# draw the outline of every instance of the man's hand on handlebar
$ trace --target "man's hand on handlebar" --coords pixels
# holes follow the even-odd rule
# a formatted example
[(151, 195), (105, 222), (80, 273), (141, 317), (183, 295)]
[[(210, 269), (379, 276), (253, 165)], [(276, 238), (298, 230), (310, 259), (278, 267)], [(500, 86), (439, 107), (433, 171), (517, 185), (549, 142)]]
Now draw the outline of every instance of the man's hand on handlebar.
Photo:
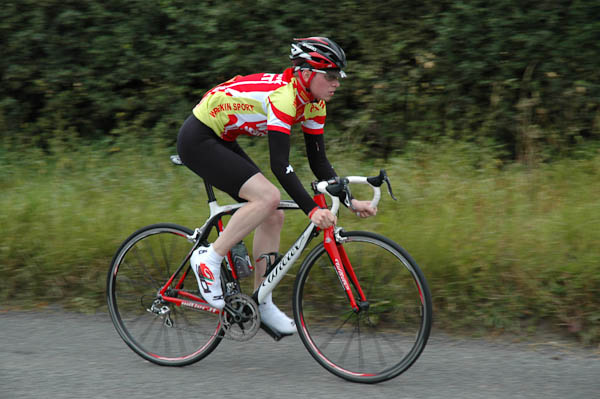
[(315, 225), (322, 229), (325, 229), (334, 225), (337, 221), (336, 216), (328, 209), (317, 209), (312, 215), (310, 219)]
[[(340, 202), (340, 198), (358, 217), (365, 218), (377, 215), (377, 206), (381, 197), (381, 192), (380, 188), (385, 182), (388, 187), (388, 191), (394, 200), (397, 200), (393, 195), (390, 182), (384, 169), (382, 169), (379, 175), (371, 177), (357, 176), (350, 176), (342, 178), (338, 177), (327, 181), (313, 182), (312, 185), (315, 194), (321, 193), (329, 195), (333, 201), (331, 212), (326, 209), (313, 210), (309, 215), (311, 221), (321, 229), (330, 227), (336, 223), (336, 214), (339, 208)], [(369, 201), (358, 200), (353, 198), (348, 184), (367, 184), (373, 189), (373, 198)], [(350, 198), (350, 203), (347, 202)]]
[(376, 215), (377, 211), (377, 207), (372, 207), (370, 201), (361, 201), (356, 199), (352, 199), (352, 207), (357, 216), (364, 218)]

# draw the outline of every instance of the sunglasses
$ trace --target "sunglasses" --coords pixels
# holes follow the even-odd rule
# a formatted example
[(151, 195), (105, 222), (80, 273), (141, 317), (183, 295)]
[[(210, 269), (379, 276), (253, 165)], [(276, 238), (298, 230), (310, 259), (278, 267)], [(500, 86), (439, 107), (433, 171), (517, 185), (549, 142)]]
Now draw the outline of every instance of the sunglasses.
[(338, 80), (342, 78), (345, 78), (346, 76), (345, 72), (341, 70), (330, 70), (332, 69), (327, 70), (323, 70), (311, 69), (313, 71), (319, 73), (325, 74), (325, 79), (328, 81), (333, 81)]

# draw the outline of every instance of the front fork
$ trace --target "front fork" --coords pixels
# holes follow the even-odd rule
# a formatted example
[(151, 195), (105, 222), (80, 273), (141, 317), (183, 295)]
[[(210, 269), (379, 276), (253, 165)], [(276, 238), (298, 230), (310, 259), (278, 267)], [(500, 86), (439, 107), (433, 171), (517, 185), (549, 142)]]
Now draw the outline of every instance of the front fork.
[[(352, 309), (357, 313), (369, 307), (367, 300), (345, 250), (343, 246), (343, 240), (339, 233), (341, 229), (332, 226), (324, 230), (324, 246), (333, 264), (341, 284), (345, 291), (350, 302)], [(317, 204), (322, 208), (327, 208), (324, 194), (317, 194), (314, 198)], [(349, 282), (351, 282), (359, 296), (358, 303), (351, 288)]]
[[(332, 262), (341, 284), (345, 291), (353, 310), (357, 313), (364, 309), (367, 304), (366, 298), (345, 250), (342, 243), (336, 241), (335, 237), (334, 226), (324, 230), (324, 246)], [(350, 286), (350, 282), (354, 286), (358, 295), (358, 302)]]

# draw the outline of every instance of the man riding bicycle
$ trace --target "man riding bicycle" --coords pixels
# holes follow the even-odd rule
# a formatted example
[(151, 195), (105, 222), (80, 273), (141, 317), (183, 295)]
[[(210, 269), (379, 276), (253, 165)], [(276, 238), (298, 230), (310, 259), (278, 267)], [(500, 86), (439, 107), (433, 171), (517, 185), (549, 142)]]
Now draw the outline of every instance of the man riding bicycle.
[[(177, 150), (183, 163), (207, 182), (225, 192), (238, 201), (248, 203), (234, 214), (224, 230), (209, 248), (201, 247), (191, 257), (192, 268), (197, 278), (201, 295), (213, 307), (221, 309), (225, 306), (220, 279), (220, 266), (223, 258), (233, 246), (254, 230), (253, 256), (278, 251), (284, 215), (278, 208), (281, 193), (261, 172), (235, 140), (240, 135), (268, 137), (271, 170), (283, 188), (317, 226), (324, 229), (335, 224), (336, 216), (327, 209), (321, 209), (304, 188), (289, 162), (290, 138), (291, 126), (300, 122), (304, 136), (307, 155), (311, 169), (319, 181), (338, 176), (326, 157), (323, 130), (326, 117), (326, 105), (340, 85), (339, 79), (345, 77), (346, 57), (343, 49), (330, 39), (323, 37), (295, 38), (291, 48), (292, 66), (280, 74), (261, 73), (245, 76), (237, 76), (209, 90), (181, 127), (178, 137)], [(283, 334), (290, 334), (296, 331), (295, 323), (275, 306), (270, 295), (258, 306), (262, 322)], [(371, 207), (369, 202), (349, 198), (345, 201), (360, 218), (375, 215), (376, 209)], [(260, 285), (266, 268), (266, 259), (257, 259), (255, 265), (255, 289)]]

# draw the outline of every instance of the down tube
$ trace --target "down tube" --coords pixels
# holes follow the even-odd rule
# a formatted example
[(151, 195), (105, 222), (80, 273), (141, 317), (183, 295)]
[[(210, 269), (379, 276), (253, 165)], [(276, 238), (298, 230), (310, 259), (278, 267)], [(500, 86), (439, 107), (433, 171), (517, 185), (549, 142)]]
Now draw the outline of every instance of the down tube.
[(259, 287), (257, 297), (258, 303), (262, 303), (267, 295), (275, 288), (283, 277), (290, 269), (306, 247), (312, 236), (315, 227), (314, 223), (310, 223), (306, 229), (279, 262), (268, 274)]

